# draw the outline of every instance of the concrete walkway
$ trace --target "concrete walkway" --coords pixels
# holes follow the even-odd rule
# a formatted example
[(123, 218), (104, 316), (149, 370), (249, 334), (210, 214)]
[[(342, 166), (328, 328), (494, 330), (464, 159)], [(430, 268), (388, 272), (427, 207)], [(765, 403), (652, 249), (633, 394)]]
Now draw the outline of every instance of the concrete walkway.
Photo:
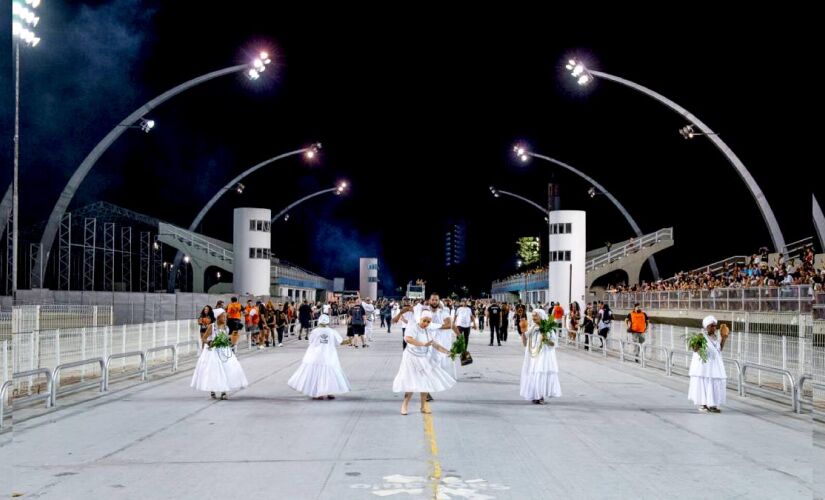
[(376, 326), (375, 341), (369, 349), (339, 348), (342, 363), (354, 390), (334, 401), (311, 401), (285, 385), (304, 353), (304, 341), (243, 356), (240, 360), (252, 385), (221, 402), (189, 389), (191, 368), (177, 375), (129, 388), (39, 417), (14, 422), (14, 430), (0, 438), (0, 482), (2, 495), (22, 494), (22, 498), (85, 499), (91, 498), (180, 499), (196, 498), (303, 499), (435, 498), (454, 499), (645, 498), (811, 498), (812, 463), (825, 463), (821, 447), (813, 458), (811, 419), (793, 415), (788, 407), (728, 394), (729, 403), (719, 415), (697, 413), (686, 398), (688, 379), (571, 350), (559, 350), (563, 397), (539, 407), (519, 399), (518, 384), (523, 351), (515, 338), (503, 347), (487, 347), (487, 339), (475, 331), (469, 344), (476, 363), (463, 368), (458, 386), (435, 396), (432, 418), (418, 413), (417, 399), (407, 417), (399, 414), (401, 396), (390, 392), (401, 354), (400, 330), (380, 333)]

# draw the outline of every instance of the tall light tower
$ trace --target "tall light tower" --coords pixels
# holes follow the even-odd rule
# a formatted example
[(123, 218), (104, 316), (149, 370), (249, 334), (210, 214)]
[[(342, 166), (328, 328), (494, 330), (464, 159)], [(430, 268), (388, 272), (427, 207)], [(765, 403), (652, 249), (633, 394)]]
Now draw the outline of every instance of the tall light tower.
[(18, 210), (19, 162), (19, 109), (20, 89), (19, 82), (20, 60), (20, 42), (32, 47), (39, 45), (40, 39), (32, 29), (39, 23), (39, 18), (35, 13), (35, 9), (40, 5), (40, 0), (25, 0), (25, 3), (17, 0), (12, 3), (12, 27), (14, 58), (15, 100), (14, 133), (13, 139), (14, 147), (13, 172), (13, 197), (11, 213), (12, 223), (12, 250), (11, 295), (16, 298), (18, 267), (18, 221), (19, 217)]

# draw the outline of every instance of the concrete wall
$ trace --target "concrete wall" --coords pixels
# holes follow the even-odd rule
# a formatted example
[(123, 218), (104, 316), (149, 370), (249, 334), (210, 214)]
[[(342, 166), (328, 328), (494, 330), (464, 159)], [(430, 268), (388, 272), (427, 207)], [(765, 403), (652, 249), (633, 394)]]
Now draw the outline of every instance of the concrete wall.
[(376, 258), (360, 258), (360, 292), (361, 298), (368, 298), (377, 299), (378, 259)]

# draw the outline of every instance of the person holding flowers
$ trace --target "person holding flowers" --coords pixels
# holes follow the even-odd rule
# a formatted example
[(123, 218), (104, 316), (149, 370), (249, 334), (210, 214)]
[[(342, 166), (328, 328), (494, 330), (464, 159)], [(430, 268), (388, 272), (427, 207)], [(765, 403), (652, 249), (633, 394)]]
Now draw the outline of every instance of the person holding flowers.
[(702, 319), (703, 332), (688, 339), (688, 347), (694, 351), (689, 372), (690, 380), (688, 398), (695, 404), (699, 406), (699, 411), (705, 413), (720, 413), (719, 406), (726, 402), (726, 372), (722, 357), (722, 350), (729, 335), (729, 328), (723, 324), (719, 329), (719, 335), (717, 335), (718, 322), (714, 316), (710, 315)]
[(227, 315), (225, 309), (214, 309), (215, 323), (209, 325), (201, 338), (203, 345), (202, 351), (198, 359), (190, 386), (198, 390), (210, 392), (211, 398), (217, 399), (216, 392), (221, 392), (220, 400), (227, 400), (227, 392), (246, 387), (248, 383), (245, 374), (232, 349), (233, 344), (227, 324)]
[(423, 309), (420, 314), (418, 320), (409, 324), (405, 332), (405, 339), (407, 346), (402, 355), (401, 363), (397, 374), (393, 382), (393, 392), (404, 393), (404, 397), (401, 408), (401, 415), (407, 415), (409, 403), (414, 393), (421, 393), (421, 413), (432, 413), (426, 397), (430, 393), (439, 392), (449, 389), (455, 385), (456, 380), (437, 363), (431, 352), (432, 348), (442, 347), (434, 341), (430, 326), (433, 319), (433, 312), (428, 309)]
[(532, 313), (532, 321), (527, 330), (521, 337), (525, 350), (520, 386), (520, 394), (525, 400), (530, 400), (535, 404), (544, 404), (545, 398), (558, 397), (562, 396), (558, 375), (558, 366), (555, 349), (558, 339), (555, 322), (548, 320), (548, 313), (542, 309), (535, 309)]

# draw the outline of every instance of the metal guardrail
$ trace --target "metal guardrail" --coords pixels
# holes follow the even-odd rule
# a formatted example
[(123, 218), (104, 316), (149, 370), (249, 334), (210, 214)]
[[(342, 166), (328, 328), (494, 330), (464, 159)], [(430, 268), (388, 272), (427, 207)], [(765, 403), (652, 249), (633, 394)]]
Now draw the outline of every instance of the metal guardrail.
[[(745, 396), (744, 387), (744, 372), (741, 362), (735, 359), (724, 357), (722, 357), (723, 363), (729, 363), (733, 364), (737, 374), (736, 380), (737, 384), (737, 391), (738, 395), (743, 397)], [(668, 351), (668, 363), (670, 366), (670, 374), (672, 375), (674, 366), (673, 361), (673, 356), (676, 355), (693, 357), (693, 353), (688, 351), (674, 349)]]
[[(191, 353), (199, 356), (201, 344), (200, 340), (191, 340), (187, 341), (179, 342), (175, 344), (176, 351), (176, 356), (179, 360), (181, 353), (182, 347), (187, 346), (194, 345), (196, 349)], [(188, 355), (190, 350), (189, 349), (187, 353)]]
[(610, 292), (605, 295), (605, 301), (614, 309), (631, 309), (636, 302), (647, 310), (664, 309), (680, 309), (743, 312), (791, 312), (810, 313), (817, 304), (819, 299), (813, 291), (811, 285), (783, 285), (774, 287), (734, 287), (707, 289), (673, 290), (637, 292)]
[[(177, 349), (175, 345), (167, 345), (165, 346), (160, 346), (151, 348), (145, 351), (145, 355), (147, 360), (144, 364), (144, 376), (151, 372), (164, 368), (167, 365), (171, 363), (172, 371), (173, 373), (177, 371)], [(150, 369), (148, 361), (148, 356), (153, 353), (166, 351), (171, 349), (172, 353), (172, 362), (165, 362), (154, 366)]]
[(4, 415), (5, 404), (6, 394), (8, 390), (12, 385), (12, 381), (10, 380), (4, 382), (0, 388), (0, 428), (1, 430), (4, 426), (5, 413)]
[(664, 366), (666, 375), (669, 376), (671, 375), (671, 368), (670, 361), (669, 350), (663, 346), (659, 346), (648, 344), (642, 344), (641, 362), (642, 368), (646, 368), (648, 361), (652, 361), (652, 359), (648, 360), (646, 356), (648, 350), (656, 350), (664, 354)]
[(748, 384), (745, 377), (748, 369), (751, 368), (760, 371), (764, 371), (777, 374), (788, 377), (791, 387), (791, 403), (793, 411), (798, 413), (797, 409), (798, 397), (798, 387), (796, 381), (791, 373), (787, 370), (747, 362), (742, 365), (742, 395), (745, 396), (747, 388), (750, 386), (752, 390), (773, 395), (785, 395), (784, 391), (773, 390), (759, 385)]
[(100, 392), (104, 392), (107, 384), (106, 377), (107, 374), (105, 360), (101, 357), (96, 357), (69, 363), (66, 363), (56, 366), (52, 375), (51, 392), (51, 405), (54, 406), (59, 392), (59, 378), (60, 372), (64, 369), (78, 367), (93, 364), (99, 364), (101, 371), (100, 382), (91, 382), (72, 384), (69, 389), (63, 392), (66, 394), (75, 392), (92, 387), (96, 385), (100, 385)]
[(803, 394), (805, 382), (807, 381), (811, 381), (810, 387), (814, 390), (818, 390), (825, 393), (825, 383), (816, 382), (811, 374), (804, 374), (799, 377), (797, 384), (795, 409), (797, 413), (802, 413), (802, 407), (803, 403), (807, 403), (811, 404), (813, 411), (817, 411), (814, 405), (813, 396), (809, 402), (805, 399)]
[(139, 356), (141, 359), (138, 370), (130, 372), (122, 373), (118, 374), (118, 379), (123, 379), (132, 377), (136, 375), (141, 375), (141, 381), (146, 381), (146, 374), (145, 370), (146, 366), (146, 354), (142, 351), (132, 351), (123, 353), (113, 354), (107, 357), (105, 364), (105, 384), (103, 390), (107, 391), (111, 380), (110, 367), (112, 359), (121, 359), (135, 356)]
[(0, 429), (2, 429), (5, 416), (5, 404), (6, 394), (9, 388), (13, 386), (13, 380), (40, 375), (46, 375), (47, 387), (45, 392), (41, 394), (35, 394), (21, 398), (16, 401), (18, 405), (36, 401), (46, 400), (46, 409), (52, 405), (52, 400), (51, 396), (53, 385), (52, 372), (47, 368), (39, 368), (37, 369), (14, 373), (12, 375), (12, 379), (5, 382), (0, 387)]
[[(640, 358), (644, 356), (641, 353), (643, 347), (641, 343), (631, 341), (623, 340), (619, 340), (620, 346), (620, 360), (624, 361), (626, 356), (625, 353), (625, 345), (636, 345), (639, 349), (639, 354), (633, 354), (630, 358), (635, 360), (637, 357)], [(638, 362), (641, 363), (641, 359), (639, 359)]]
[[(607, 357), (607, 351), (605, 347), (604, 339), (597, 334), (578, 333), (577, 338), (577, 347), (582, 347), (592, 352), (594, 348), (602, 351), (604, 357)], [(586, 344), (583, 340), (579, 340), (583, 338), (588, 341)], [(598, 346), (597, 343), (597, 339), (598, 341)]]
[(647, 234), (634, 241), (629, 241), (623, 245), (612, 249), (608, 252), (585, 263), (585, 271), (591, 271), (603, 266), (614, 262), (620, 260), (630, 254), (634, 254), (646, 247), (650, 247), (664, 240), (673, 240), (673, 227), (658, 230), (654, 233)]

